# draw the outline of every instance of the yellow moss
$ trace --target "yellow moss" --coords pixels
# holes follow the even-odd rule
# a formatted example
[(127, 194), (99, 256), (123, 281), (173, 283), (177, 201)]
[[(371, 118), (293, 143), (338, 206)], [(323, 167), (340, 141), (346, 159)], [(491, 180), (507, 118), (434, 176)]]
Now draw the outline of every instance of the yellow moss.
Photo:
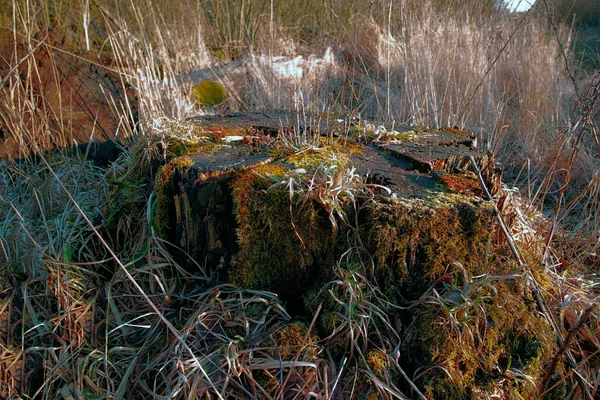
[(317, 346), (314, 345), (319, 338), (315, 335), (307, 335), (308, 329), (304, 323), (300, 322), (292, 322), (276, 332), (272, 336), (273, 340), (268, 340), (265, 344), (266, 347), (273, 347), (267, 351), (273, 358), (285, 360), (289, 360), (294, 358), (298, 352), (302, 352), (302, 356), (298, 359), (306, 361), (314, 359), (317, 355)]
[(329, 165), (336, 165), (339, 167), (345, 167), (348, 163), (352, 154), (364, 154), (362, 147), (353, 142), (338, 138), (322, 137), (317, 139), (316, 146), (307, 147), (297, 150), (292, 154), (286, 153), (286, 149), (280, 149), (279, 151), (282, 155), (283, 161), (292, 165), (297, 168), (301, 168), (310, 169), (318, 167), (322, 164)]
[(363, 147), (356, 144), (352, 142), (348, 142), (344, 141), (345, 142), (339, 142), (344, 149), (350, 154), (355, 154), (364, 155), (364, 152)]
[(390, 362), (387, 356), (384, 351), (378, 350), (370, 350), (367, 354), (366, 359), (367, 365), (370, 369), (377, 377), (382, 378), (388, 373), (390, 368)]
[(273, 177), (280, 178), (284, 176), (289, 170), (289, 169), (280, 164), (262, 164), (255, 167), (250, 171), (253, 173), (254, 177)]
[(200, 147), (201, 143), (195, 143), (185, 142), (179, 139), (174, 138), (170, 138), (168, 145), (167, 158), (178, 157), (184, 156), (189, 153), (196, 150), (197, 147)]
[(221, 83), (214, 81), (206, 80), (197, 85), (193, 87), (192, 92), (192, 98), (200, 107), (217, 105), (221, 103), (226, 100), (227, 96), (227, 92)]
[(193, 166), (194, 165), (194, 161), (190, 158), (187, 156), (182, 156), (174, 158), (170, 161), (169, 165), (173, 168), (188, 168)]
[(348, 155), (340, 149), (332, 148), (326, 148), (324, 149), (304, 151), (287, 157), (284, 161), (291, 164), (297, 168), (307, 168), (305, 169), (315, 168), (324, 163), (328, 165), (335, 165), (342, 167), (346, 165), (349, 159)]

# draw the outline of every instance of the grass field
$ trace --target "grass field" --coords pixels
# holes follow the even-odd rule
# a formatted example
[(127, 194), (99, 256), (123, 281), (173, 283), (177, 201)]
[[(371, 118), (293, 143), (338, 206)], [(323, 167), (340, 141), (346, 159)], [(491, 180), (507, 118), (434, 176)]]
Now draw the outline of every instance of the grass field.
[[(487, 0), (297, 0), (113, 1), (103, 0), (0, 0), (0, 398), (151, 398), (537, 398), (594, 399), (600, 392), (600, 275), (600, 184), (598, 10), (578, 0), (573, 10), (565, 0), (550, 4), (541, 0), (527, 13), (511, 14)], [(307, 307), (306, 315), (291, 315), (275, 294), (214, 281), (201, 265), (193, 275), (177, 263), (155, 222), (157, 190), (154, 184), (161, 167), (171, 161), (192, 133), (186, 119), (198, 114), (277, 110), (301, 112), (309, 120), (324, 115), (376, 120), (388, 127), (410, 125), (418, 129), (455, 127), (476, 134), (480, 147), (493, 154), (503, 168), (505, 187), (496, 201), (524, 258), (512, 256), (505, 241), (489, 254), (490, 264), (511, 271), (482, 278), (459, 266), (463, 292), (472, 294), (459, 311), (427, 291), (410, 327), (397, 328), (395, 316), (417, 307), (401, 301), (401, 293), (385, 294), (369, 276), (369, 262), (337, 266), (322, 293), (331, 293), (328, 310)], [(534, 351), (489, 325), (491, 293), (509, 296), (529, 290), (534, 280), (542, 300), (526, 293), (519, 301), (507, 300), (503, 324), (533, 333), (543, 325), (549, 333)], [(218, 76), (225, 91), (214, 104), (198, 103), (197, 76)], [(428, 365), (420, 365), (402, 344), (416, 335), (438, 344)], [(302, 152), (317, 139), (298, 135), (283, 143), (287, 150)], [(445, 329), (447, 341), (414, 330), (427, 320)], [(118, 140), (124, 146), (101, 154), (89, 145), (90, 141)], [(290, 77), (272, 67), (292, 59), (303, 72)], [(325, 311), (339, 316), (332, 334), (322, 327)], [(523, 368), (531, 350), (541, 354), (535, 368)], [(353, 190), (364, 194), (352, 175), (345, 176)], [(322, 184), (320, 197), (339, 201)], [(585, 13), (586, 18), (572, 25), (572, 13)], [(510, 270), (525, 265), (532, 269), (520, 275)], [(86, 153), (95, 153), (97, 163), (84, 160)], [(458, 312), (471, 312), (469, 318), (457, 319)]]

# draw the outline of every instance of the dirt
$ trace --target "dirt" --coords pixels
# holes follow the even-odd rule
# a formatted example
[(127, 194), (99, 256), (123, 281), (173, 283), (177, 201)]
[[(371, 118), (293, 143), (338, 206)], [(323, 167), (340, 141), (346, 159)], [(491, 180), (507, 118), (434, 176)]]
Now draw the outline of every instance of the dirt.
[[(25, 43), (15, 42), (12, 32), (5, 29), (0, 29), (0, 77), (7, 80), (5, 94), (22, 84), (31, 90), (23, 96), (35, 98), (39, 105), (35, 113), (28, 112), (20, 113), (24, 119), (12, 123), (21, 125), (29, 132), (36, 132), (35, 125), (40, 125), (45, 113), (52, 116), (48, 121), (49, 125), (47, 134), (45, 138), (35, 137), (42, 151), (50, 150), (95, 142), (104, 142), (108, 140), (119, 140), (119, 127), (123, 122), (117, 114), (112, 112), (112, 99), (118, 104), (128, 98), (134, 117), (137, 115), (135, 94), (131, 88), (124, 88), (113, 61), (104, 55), (78, 51), (74, 47), (58, 28), (51, 28), (46, 35), (42, 30), (32, 45), (43, 42), (38, 48), (9, 75), (13, 65), (31, 50)], [(8, 128), (0, 126), (0, 158), (23, 156), (22, 149), (15, 138), (11, 136)]]

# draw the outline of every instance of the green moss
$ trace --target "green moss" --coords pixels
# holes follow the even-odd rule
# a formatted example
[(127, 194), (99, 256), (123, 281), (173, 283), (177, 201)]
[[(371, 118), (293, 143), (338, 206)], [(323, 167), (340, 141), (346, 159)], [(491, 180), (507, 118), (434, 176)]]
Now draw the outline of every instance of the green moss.
[(182, 156), (174, 158), (169, 162), (168, 166), (169, 165), (173, 168), (188, 168), (193, 166), (194, 165), (194, 161), (192, 159), (187, 156)]
[(551, 328), (539, 314), (523, 280), (518, 275), (512, 278), (496, 278), (513, 270), (492, 257), (491, 240), (495, 225), (495, 212), (491, 203), (459, 195), (441, 194), (426, 200), (392, 199), (377, 201), (363, 217), (367, 246), (375, 257), (374, 278), (387, 295), (396, 294), (407, 300), (414, 300), (416, 305), (401, 316), (408, 327), (403, 333), (402, 346), (403, 361), (408, 370), (419, 369), (426, 372), (418, 383), (424, 390), (427, 397), (434, 399), (468, 399), (477, 394), (500, 390), (508, 396), (515, 393), (526, 398), (535, 395), (526, 380), (539, 381), (555, 350), (555, 338)]
[(304, 201), (298, 196), (290, 197), (289, 190), (283, 186), (267, 190), (275, 181), (266, 176), (281, 178), (285, 171), (284, 167), (277, 165), (267, 165), (241, 173), (233, 182), (233, 192), (238, 224), (238, 240), (240, 248), (231, 277), (233, 282), (244, 287), (274, 291), (287, 297), (301, 294), (315, 278), (316, 261), (326, 258), (333, 245), (333, 236), (327, 219), (319, 205), (312, 201)]
[[(216, 139), (208, 132), (198, 132), (198, 137), (194, 139), (189, 138), (185, 139), (177, 136), (167, 136), (167, 161), (169, 161), (173, 158), (182, 157), (191, 154), (202, 152), (206, 152), (214, 150), (216, 146)], [(200, 136), (201, 133), (207, 133), (204, 135)]]
[(227, 96), (227, 92), (221, 83), (214, 81), (206, 80), (197, 85), (193, 87), (192, 92), (192, 99), (196, 102), (199, 107), (213, 106), (221, 103), (226, 100)]
[(298, 168), (315, 168), (326, 162), (330, 165), (335, 165), (342, 166), (346, 165), (348, 158), (345, 154), (332, 151), (330, 149), (326, 150), (322, 150), (318, 151), (314, 150), (310, 150), (305, 152), (294, 154), (285, 158), (285, 162), (289, 163)]
[[(436, 286), (436, 295), (424, 297), (420, 306), (411, 311), (414, 320), (405, 333), (403, 339), (403, 353), (410, 364), (429, 367), (430, 372), (424, 375), (420, 384), (426, 388), (427, 397), (433, 399), (466, 399), (478, 394), (502, 391), (505, 397), (533, 398), (536, 394), (530, 382), (539, 382), (544, 372), (543, 368), (551, 359), (556, 350), (554, 334), (550, 326), (537, 312), (534, 301), (525, 295), (527, 289), (524, 280), (496, 280), (485, 278), (478, 286), (459, 297), (451, 295), (465, 283)], [(448, 272), (464, 276), (464, 270)]]
[(169, 224), (167, 211), (169, 199), (167, 198), (166, 191), (166, 186), (168, 183), (172, 169), (168, 166), (164, 166), (155, 178), (154, 189), (156, 196), (153, 206), (154, 210), (152, 214), (153, 216), (152, 223), (156, 232), (159, 237), (165, 238), (166, 236)]
[(284, 158), (284, 161), (298, 168), (304, 168), (309, 169), (316, 168), (322, 164), (333, 165), (340, 167), (345, 167), (348, 163), (352, 154), (359, 154), (363, 151), (359, 147), (351, 143), (342, 141), (338, 139), (330, 140), (323, 138), (319, 144), (320, 148), (312, 148), (302, 149)]
[(431, 283), (441, 277), (450, 262), (459, 262), (478, 273), (483, 273), (487, 264), (489, 244), (495, 221), (495, 213), (492, 205), (482, 201), (467, 200), (463, 198), (452, 198), (456, 203), (441, 200), (437, 205), (434, 201), (416, 200), (386, 200), (375, 204), (365, 219), (374, 221), (367, 235), (376, 261), (377, 274), (380, 282), (389, 282), (404, 286), (406, 296), (418, 296), (427, 290)]
[(326, 206), (300, 192), (290, 192), (291, 177), (289, 169), (278, 164), (260, 166), (240, 174), (234, 179), (233, 192), (238, 227), (237, 231), (239, 250), (230, 276), (234, 283), (250, 288), (274, 291), (282, 296), (284, 300), (294, 300), (293, 305), (300, 313), (302, 305), (298, 300), (306, 296), (311, 288), (320, 284), (331, 276), (331, 269), (341, 251), (337, 247), (337, 239), (342, 236), (334, 233)]

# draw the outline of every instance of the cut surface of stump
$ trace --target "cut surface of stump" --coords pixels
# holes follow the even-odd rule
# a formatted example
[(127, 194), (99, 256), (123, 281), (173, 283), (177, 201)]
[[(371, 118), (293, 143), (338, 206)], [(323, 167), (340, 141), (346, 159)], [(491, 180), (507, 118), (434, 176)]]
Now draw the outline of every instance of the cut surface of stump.
[(251, 112), (247, 113), (238, 113), (223, 115), (204, 115), (191, 118), (190, 121), (202, 125), (209, 131), (214, 132), (218, 132), (224, 135), (229, 135), (240, 134), (245, 135), (260, 134), (264, 135), (275, 136), (281, 131), (290, 127), (291, 114), (282, 112), (270, 114), (266, 114), (261, 112)]

